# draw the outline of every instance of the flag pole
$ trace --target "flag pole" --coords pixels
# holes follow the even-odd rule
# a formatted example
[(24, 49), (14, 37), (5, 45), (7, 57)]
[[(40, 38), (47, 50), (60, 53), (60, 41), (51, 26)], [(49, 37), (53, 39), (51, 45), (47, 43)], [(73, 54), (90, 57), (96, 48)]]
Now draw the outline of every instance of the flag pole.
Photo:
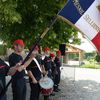
[[(34, 42), (30, 51), (22, 63), (22, 65), (27, 61), (30, 55), (31, 55), (33, 51), (36, 46), (37, 45), (38, 45), (47, 33), (52, 27), (55, 23), (57, 19), (57, 15), (53, 20), (47, 27), (40, 36), (36, 39), (35, 44)], [(7, 90), (7, 88), (8, 88), (12, 81), (12, 79), (10, 79), (10, 80), (7, 84), (5, 88), (0, 94), (0, 98), (2, 98), (3, 94), (4, 96)]]
[[(35, 44), (34, 42), (30, 51), (22, 63), (22, 65), (27, 61), (32, 52), (36, 46), (37, 45), (38, 45), (47, 33), (52, 27), (55, 23), (58, 18), (58, 14), (60, 13), (63, 8), (61, 9), (60, 10), (54, 18), (53, 20), (47, 27), (40, 36), (36, 39)], [(0, 94), (0, 96), (4, 95), (5, 95), (5, 94), (7, 90), (7, 89), (11, 83), (12, 81), (12, 79), (10, 79), (10, 80), (7, 84), (5, 88)], [(0, 98), (1, 98), (2, 97), (0, 97)]]

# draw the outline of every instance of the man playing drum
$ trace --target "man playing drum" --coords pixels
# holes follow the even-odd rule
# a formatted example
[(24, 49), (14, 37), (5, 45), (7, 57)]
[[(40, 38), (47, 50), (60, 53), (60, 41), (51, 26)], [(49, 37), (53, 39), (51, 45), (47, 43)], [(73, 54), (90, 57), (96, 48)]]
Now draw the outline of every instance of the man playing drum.
[(41, 65), (41, 61), (42, 61), (38, 56), (37, 58), (38, 51), (39, 49), (37, 45), (32, 53), (36, 56), (35, 57), (32, 61), (27, 68), (28, 73), (29, 77), (29, 81), (31, 90), (30, 96), (30, 100), (39, 100), (40, 88), (39, 81), (41, 78), (42, 70)]
[[(46, 47), (44, 49), (44, 56), (45, 56), (43, 60), (44, 68), (45, 66), (45, 71), (47, 72), (47, 76), (51, 78), (52, 77), (52, 73), (51, 66), (52, 68), (51, 64), (50, 53), (50, 48)], [(44, 100), (49, 100), (49, 95), (44, 95)]]

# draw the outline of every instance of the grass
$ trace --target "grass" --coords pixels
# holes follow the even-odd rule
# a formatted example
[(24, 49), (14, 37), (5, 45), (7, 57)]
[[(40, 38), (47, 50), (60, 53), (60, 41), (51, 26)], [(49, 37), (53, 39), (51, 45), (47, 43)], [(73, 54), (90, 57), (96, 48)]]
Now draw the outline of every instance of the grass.
[(79, 67), (84, 68), (91, 68), (96, 69), (100, 69), (100, 64), (96, 63), (98, 62), (92, 61), (85, 61), (85, 64)]
[(100, 65), (97, 65), (88, 64), (80, 66), (82, 68), (91, 68), (96, 69), (100, 69)]

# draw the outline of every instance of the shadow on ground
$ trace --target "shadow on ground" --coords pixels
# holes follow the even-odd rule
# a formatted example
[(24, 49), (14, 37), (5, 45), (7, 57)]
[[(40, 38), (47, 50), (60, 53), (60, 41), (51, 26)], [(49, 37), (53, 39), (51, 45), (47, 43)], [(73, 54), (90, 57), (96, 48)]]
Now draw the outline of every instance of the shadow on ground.
[(100, 84), (94, 81), (86, 80), (73, 81), (68, 79), (67, 77), (66, 79), (62, 80), (61, 84), (62, 94), (63, 95), (59, 94), (61, 95), (58, 94), (57, 97), (58, 98), (54, 100), (100, 100)]
[[(61, 91), (55, 94), (57, 95), (53, 96), (55, 97), (51, 96), (51, 100), (100, 100), (100, 84), (94, 81), (86, 80), (81, 80), (77, 81), (69, 80), (68, 78), (64, 78), (64, 81), (63, 78), (60, 84)], [(8, 90), (7, 94), (8, 96), (8, 100), (12, 100), (12, 96), (11, 87), (9, 87)], [(29, 100), (30, 92), (30, 88), (28, 82), (27, 84), (27, 100)], [(43, 100), (43, 99), (42, 95), (40, 98), (42, 98), (39, 100)]]

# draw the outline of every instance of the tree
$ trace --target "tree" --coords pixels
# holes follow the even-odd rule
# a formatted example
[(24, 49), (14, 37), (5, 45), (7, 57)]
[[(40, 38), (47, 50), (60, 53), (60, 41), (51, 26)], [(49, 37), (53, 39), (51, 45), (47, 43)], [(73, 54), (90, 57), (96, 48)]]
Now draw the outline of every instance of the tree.
[[(66, 1), (67, 0), (1, 0), (0, 3), (1, 1), (0, 7), (3, 9), (6, 9), (7, 14), (6, 15), (4, 10), (2, 10), (0, 13), (2, 13), (2, 15), (0, 18), (1, 22), (2, 30), (0, 34), (1, 39), (6, 42), (9, 47), (13, 41), (18, 38), (23, 38), (27, 46), (33, 45), (32, 44), (34, 41), (35, 43), (36, 38), (40, 35), (47, 26), (49, 22), (51, 22), (54, 17), (58, 12), (64, 5)], [(69, 25), (64, 22), (60, 20), (57, 20), (57, 21), (55, 24), (45, 37), (40, 44), (43, 46), (47, 46), (47, 45), (51, 47), (51, 48), (58, 47), (59, 44), (62, 43), (69, 43), (69, 39), (71, 38), (73, 39), (73, 43), (80, 43), (80, 40), (78, 39), (78, 35), (76, 30)], [(3, 20), (1, 19), (4, 18)]]
[(100, 62), (100, 54), (97, 54), (95, 60), (98, 62)]

